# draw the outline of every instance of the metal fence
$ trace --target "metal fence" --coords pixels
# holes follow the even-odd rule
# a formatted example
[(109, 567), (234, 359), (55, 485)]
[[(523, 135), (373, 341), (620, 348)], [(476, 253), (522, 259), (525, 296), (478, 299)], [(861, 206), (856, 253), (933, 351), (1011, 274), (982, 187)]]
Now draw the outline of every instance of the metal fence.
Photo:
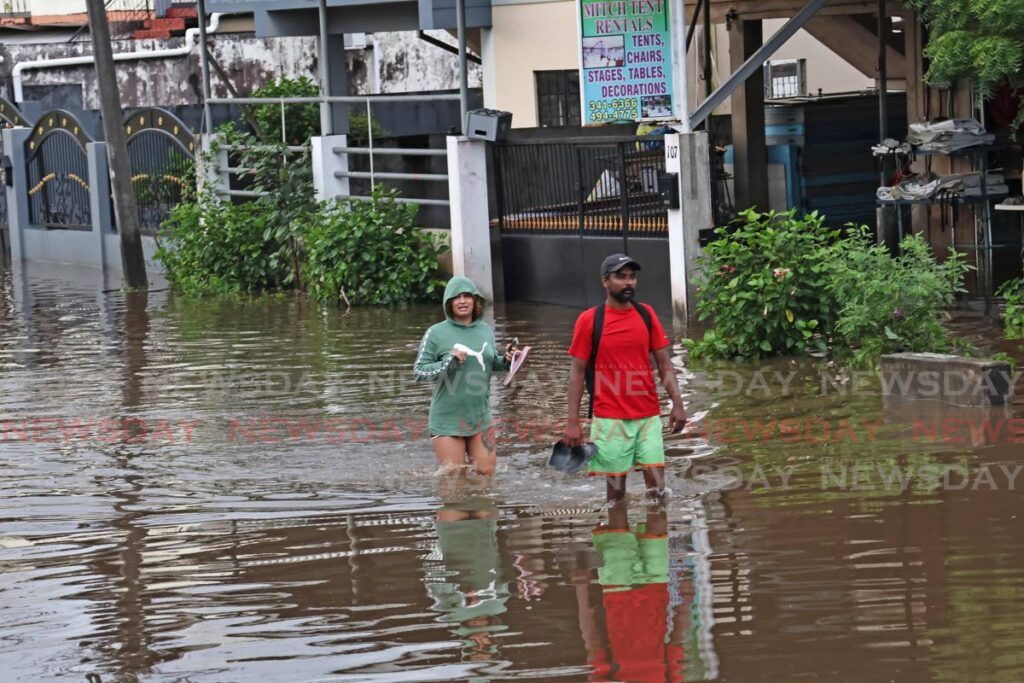
[(194, 161), (198, 142), (187, 125), (168, 111), (157, 108), (148, 108), (133, 112), (124, 123), (132, 176), (131, 180), (137, 197), (141, 231), (154, 235), (174, 207), (194, 193)]
[(501, 144), (494, 147), (493, 166), (497, 208), (497, 222), (503, 234), (575, 234), (613, 236), (667, 237), (667, 210), (662, 207), (657, 191), (658, 173), (664, 170), (663, 137), (648, 136), (623, 139), (595, 141), (589, 140)]
[[(209, 104), (256, 105), (274, 105), (280, 108), (281, 132), (282, 140), (288, 140), (286, 105), (331, 103), (349, 105), (352, 111), (366, 111), (367, 129), (365, 139), (357, 139), (350, 134), (347, 147), (336, 146), (329, 150), (335, 154), (348, 156), (349, 170), (335, 172), (335, 177), (349, 179), (351, 192), (344, 199), (368, 201), (373, 187), (379, 185), (391, 186), (398, 180), (407, 191), (411, 182), (422, 188), (423, 184), (440, 185), (446, 188), (448, 177), (446, 172), (409, 172), (405, 169), (381, 171), (382, 161), (392, 166), (396, 158), (447, 157), (447, 150), (425, 147), (406, 147), (382, 146), (374, 135), (373, 108), (376, 103), (450, 101), (458, 100), (458, 94), (392, 94), (394, 95), (344, 96), (209, 98)], [(231, 174), (231, 188), (224, 193), (230, 197), (251, 198), (257, 194), (239, 186), (245, 183), (244, 175), (247, 169), (240, 167), (232, 156), (227, 167), (218, 169)], [(448, 198), (422, 195), (437, 193), (413, 190), (416, 194), (399, 196), (396, 201), (427, 206), (448, 206)], [(308, 145), (290, 145), (287, 150), (297, 152), (308, 150)]]
[(51, 110), (40, 118), (25, 144), (30, 223), (44, 227), (81, 230), (91, 230), (91, 211), (89, 197), (89, 179), (86, 146), (92, 139), (75, 116), (65, 110)]

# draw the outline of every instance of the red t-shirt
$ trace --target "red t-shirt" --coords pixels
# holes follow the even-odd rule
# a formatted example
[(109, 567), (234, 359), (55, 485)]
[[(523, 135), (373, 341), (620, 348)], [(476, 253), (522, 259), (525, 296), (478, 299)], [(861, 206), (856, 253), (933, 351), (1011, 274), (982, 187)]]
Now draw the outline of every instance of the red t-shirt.
[[(649, 339), (647, 328), (639, 312), (631, 308), (622, 310), (605, 307), (604, 323), (595, 364), (594, 389), (594, 417), (625, 419), (642, 419), (660, 414), (660, 405), (649, 355), (652, 351), (667, 347), (669, 340), (657, 316), (651, 307), (644, 304), (633, 305), (644, 305), (650, 314), (652, 324)], [(595, 308), (590, 308), (579, 315), (575, 325), (573, 340), (569, 350), (571, 356), (587, 361), (590, 357), (593, 335)]]

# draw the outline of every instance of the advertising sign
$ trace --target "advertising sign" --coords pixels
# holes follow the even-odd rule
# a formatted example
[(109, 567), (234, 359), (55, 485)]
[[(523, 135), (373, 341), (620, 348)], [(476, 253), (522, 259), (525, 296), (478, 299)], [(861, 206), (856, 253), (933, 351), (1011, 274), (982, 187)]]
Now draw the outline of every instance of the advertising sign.
[(672, 117), (672, 62), (668, 3), (664, 0), (578, 0), (580, 11), (580, 32), (582, 121), (586, 124)]

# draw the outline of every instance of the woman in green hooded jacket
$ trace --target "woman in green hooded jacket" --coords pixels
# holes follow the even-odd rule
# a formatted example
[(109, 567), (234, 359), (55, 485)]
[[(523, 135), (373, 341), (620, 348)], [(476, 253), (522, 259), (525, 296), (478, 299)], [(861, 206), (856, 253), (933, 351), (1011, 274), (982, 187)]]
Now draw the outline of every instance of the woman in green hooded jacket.
[(476, 286), (466, 277), (453, 277), (446, 286), (443, 303), (446, 320), (430, 327), (422, 339), (414, 366), (414, 375), (417, 381), (434, 381), (434, 389), (429, 414), (429, 429), (438, 463), (447, 469), (457, 469), (469, 462), (481, 475), (493, 475), (496, 463), (496, 452), (490, 412), (490, 379), (493, 371), (508, 371), (514, 350), (511, 344), (502, 354), (498, 351), (492, 329), (481, 318), (485, 302)]

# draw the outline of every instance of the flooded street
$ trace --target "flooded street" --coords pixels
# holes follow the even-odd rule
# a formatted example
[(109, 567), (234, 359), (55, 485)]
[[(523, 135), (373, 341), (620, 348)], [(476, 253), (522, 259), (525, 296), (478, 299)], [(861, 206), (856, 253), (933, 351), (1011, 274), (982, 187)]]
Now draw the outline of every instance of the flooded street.
[[(430, 386), (412, 381), (411, 366), (424, 329), (441, 318), (441, 306), (328, 311), (295, 296), (191, 302), (160, 291), (144, 295), (106, 292), (94, 273), (34, 264), (27, 273), (0, 267), (0, 667), (3, 681), (171, 681), (283, 681), (616, 680), (643, 681), (1014, 681), (1024, 679), (1024, 404), (991, 410), (944, 408), (935, 403), (884, 404), (876, 383), (809, 360), (690, 371), (677, 360), (693, 426), (666, 441), (671, 500), (665, 510), (646, 506), (634, 475), (628, 511), (605, 509), (603, 482), (553, 474), (544, 464), (563, 424), (568, 344), (577, 310), (511, 303), (494, 311), (496, 339), (516, 337), (534, 349), (513, 386), (493, 385), (494, 412), (499, 422), (499, 473), (492, 486), (440, 480), (426, 430)], [(997, 333), (974, 319), (966, 332), (984, 339)]]

